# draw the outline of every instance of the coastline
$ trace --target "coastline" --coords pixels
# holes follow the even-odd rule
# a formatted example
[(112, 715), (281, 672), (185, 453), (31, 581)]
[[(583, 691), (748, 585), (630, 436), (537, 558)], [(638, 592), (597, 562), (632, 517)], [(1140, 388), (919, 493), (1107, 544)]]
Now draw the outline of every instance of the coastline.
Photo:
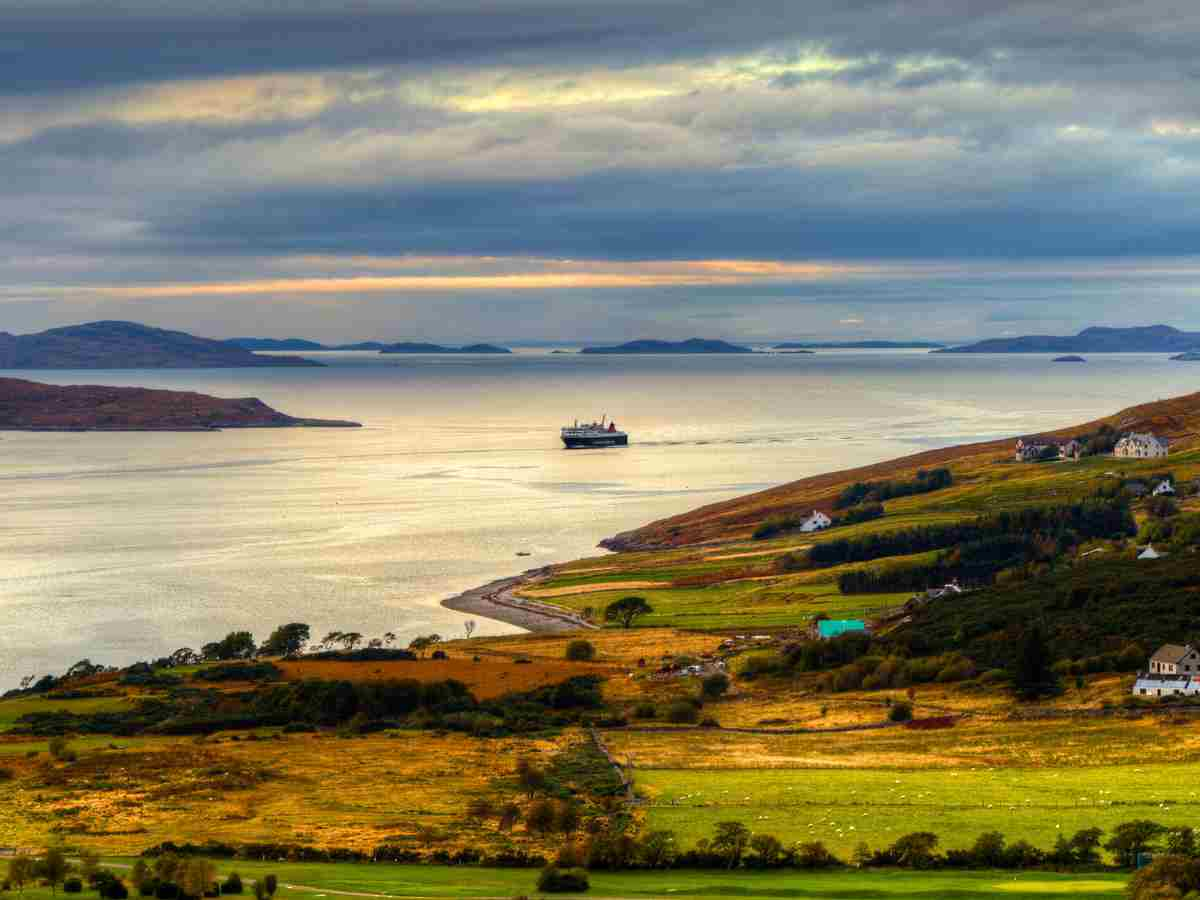
[(502, 578), (443, 600), (440, 606), (457, 612), (476, 615), (519, 627), (531, 633), (558, 633), (586, 629), (596, 629), (596, 626), (567, 610), (536, 601), (517, 597), (515, 591), (522, 586), (542, 580), (550, 573), (550, 566), (529, 570), (519, 575)]
[(233, 423), (221, 423), (210, 425), (181, 425), (105, 426), (101, 425), (23, 426), (0, 424), (0, 431), (17, 432), (75, 433), (94, 432), (177, 432), (181, 433), (206, 432), (216, 432), (233, 429), (308, 428), (363, 428), (361, 423), (345, 420), (297, 419), (289, 422)]

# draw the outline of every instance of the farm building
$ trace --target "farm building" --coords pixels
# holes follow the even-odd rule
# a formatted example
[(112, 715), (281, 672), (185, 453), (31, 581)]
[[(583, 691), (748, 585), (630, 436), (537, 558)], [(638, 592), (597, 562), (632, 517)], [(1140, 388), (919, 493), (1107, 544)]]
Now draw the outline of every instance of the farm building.
[(1168, 480), (1164, 480), (1157, 485), (1152, 492), (1154, 496), (1175, 495), (1176, 491), (1172, 483)]
[(1134, 696), (1156, 697), (1171, 696), (1187, 696), (1200, 695), (1200, 677), (1184, 675), (1155, 675), (1147, 673), (1139, 673), (1135, 682), (1132, 692)]
[(1058, 450), (1053, 445), (1046, 443), (1040, 443), (1019, 439), (1016, 444), (1014, 457), (1017, 462), (1034, 462), (1047, 457), (1049, 452)]
[(832, 519), (826, 514), (818, 510), (814, 510), (810, 516), (802, 523), (799, 530), (802, 532), (809, 533), (828, 528), (832, 525)]
[(826, 640), (854, 633), (868, 633), (868, 628), (863, 620), (843, 620), (823, 619), (815, 622), (811, 632), (813, 638), (819, 640)]
[(1167, 439), (1157, 437), (1151, 433), (1130, 433), (1123, 436), (1114, 447), (1113, 456), (1124, 458), (1155, 458), (1166, 457), (1169, 453), (1169, 443)]

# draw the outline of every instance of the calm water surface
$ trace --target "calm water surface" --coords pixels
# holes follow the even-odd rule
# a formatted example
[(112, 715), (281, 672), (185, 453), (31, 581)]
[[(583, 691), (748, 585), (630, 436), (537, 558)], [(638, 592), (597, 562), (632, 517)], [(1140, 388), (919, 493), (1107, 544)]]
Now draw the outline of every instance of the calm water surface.
[[(0, 689), (24, 675), (58, 671), (82, 657), (114, 665), (199, 645), (236, 628), (264, 636), (276, 623), (298, 620), (324, 631), (460, 634), (463, 617), (438, 606), (444, 597), (524, 568), (590, 554), (600, 538), (689, 508), (830, 469), (862, 464), (930, 447), (1073, 424), (1131, 404), (1198, 390), (1200, 368), (1154, 355), (1095, 356), (1085, 365), (1053, 364), (1043, 356), (947, 356), (914, 352), (682, 357), (582, 357), (532, 352), (506, 357), (385, 357), (326, 353), (324, 369), (0, 373), (50, 382), (138, 385), (258, 398), (290, 414), (356, 419), (365, 428), (226, 431), (212, 434), (0, 434)], [(559, 425), (605, 413), (614, 416), (634, 441), (628, 449), (564, 452), (557, 441)], [(480, 621), (480, 633), (510, 632), (509, 626)]]

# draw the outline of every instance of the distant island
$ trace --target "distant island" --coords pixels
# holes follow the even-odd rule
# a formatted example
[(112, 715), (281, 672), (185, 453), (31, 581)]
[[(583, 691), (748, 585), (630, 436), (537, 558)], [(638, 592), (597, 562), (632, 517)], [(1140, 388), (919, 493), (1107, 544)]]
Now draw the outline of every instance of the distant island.
[(1083, 363), (1087, 361), (1084, 357), (1076, 355), (1065, 355), (1054, 358), (1051, 362), (1060, 363)]
[(774, 345), (772, 349), (781, 350), (854, 349), (936, 349), (945, 347), (945, 343), (921, 341), (861, 340), (863, 341), (827, 342), (786, 342)]
[(487, 344), (473, 344), (457, 348), (428, 343), (401, 342), (383, 346), (379, 352), (383, 354), (510, 354), (511, 350), (499, 346)]
[(694, 338), (680, 342), (674, 342), (644, 339), (613, 346), (585, 347), (578, 352), (585, 354), (719, 354), (750, 353), (754, 352), (749, 348), (736, 345), (720, 340), (707, 340)]
[(99, 321), (79, 325), (57, 328), (33, 334), (17, 335), (0, 331), (0, 369), (133, 369), (321, 366), (321, 363), (294, 356), (262, 356), (238, 346), (185, 333), (154, 328), (137, 323), (120, 321)]
[(1090, 327), (1073, 336), (1058, 336), (1036, 335), (1008, 338), (991, 339), (964, 346), (949, 347), (934, 351), (940, 353), (1102, 353), (1125, 352), (1183, 352), (1200, 349), (1200, 333), (1181, 331), (1170, 326), (1156, 325), (1130, 328)]
[(221, 343), (251, 351), (370, 351), (382, 353), (420, 353), (435, 354), (458, 353), (511, 353), (510, 349), (490, 344), (474, 344), (461, 347), (452, 347), (429, 343), (407, 342), (390, 343), (378, 341), (368, 341), (345, 344), (326, 344), (299, 338), (287, 338), (283, 339), (252, 337), (228, 338)]
[(1200, 361), (1200, 351), (1190, 351), (1170, 357), (1171, 361)]
[(56, 431), (209, 431), (230, 428), (305, 427), (361, 427), (357, 422), (292, 417), (277, 411), (255, 398), (225, 399), (189, 392), (91, 385), (56, 386), (19, 379), (0, 378), (0, 430)]

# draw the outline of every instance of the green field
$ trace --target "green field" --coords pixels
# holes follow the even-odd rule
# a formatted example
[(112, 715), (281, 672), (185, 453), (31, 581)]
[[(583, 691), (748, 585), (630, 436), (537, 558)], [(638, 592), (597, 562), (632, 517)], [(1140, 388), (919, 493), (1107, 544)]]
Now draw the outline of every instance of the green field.
[[(700, 871), (592, 873), (589, 897), (787, 897), (820, 900), (931, 900), (935, 898), (1029, 900), (1064, 894), (1080, 900), (1115, 900), (1121, 895), (1127, 876), (1107, 873), (1061, 875), (1057, 873), (856, 871), (809, 873), (782, 870), (771, 872), (724, 872)], [(536, 870), (373, 864), (262, 863), (218, 861), (220, 874), (235, 870), (248, 880), (272, 872), (280, 881), (279, 898), (338, 896), (338, 892), (401, 897), (509, 897), (536, 894)], [(49, 889), (25, 889), (24, 900), (52, 900)], [(81, 897), (95, 898), (90, 891)]]
[(764, 770), (636, 770), (636, 785), (652, 798), (647, 811), (647, 827), (674, 831), (681, 846), (692, 846), (699, 838), (712, 836), (716, 822), (740, 820), (754, 831), (773, 834), (785, 842), (820, 840), (845, 859), (861, 841), (878, 850), (908, 832), (931, 831), (940, 836), (943, 848), (968, 846), (984, 831), (999, 830), (1011, 841), (1022, 839), (1049, 850), (1058, 835), (1093, 826), (1108, 830), (1121, 822), (1148, 818), (1166, 825), (1193, 825), (1200, 812), (1200, 764), (1188, 764), (1049, 769), (991, 768), (909, 770), (845, 769)]

